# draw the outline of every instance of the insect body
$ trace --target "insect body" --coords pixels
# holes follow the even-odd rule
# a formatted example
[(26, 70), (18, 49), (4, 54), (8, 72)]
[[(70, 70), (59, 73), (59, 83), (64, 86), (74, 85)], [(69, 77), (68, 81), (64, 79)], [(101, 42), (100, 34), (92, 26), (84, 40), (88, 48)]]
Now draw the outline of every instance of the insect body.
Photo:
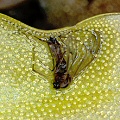
[[(53, 87), (56, 89), (63, 88), (67, 87), (73, 79), (77, 78), (77, 76), (81, 74), (89, 65), (96, 57), (98, 52), (100, 49), (101, 45), (100, 34), (96, 31), (86, 31), (86, 32), (89, 37), (83, 36), (83, 34), (81, 34), (81, 38), (80, 40), (73, 36), (71, 35), (75, 32), (68, 34), (68, 37), (60, 36), (60, 42), (54, 37), (50, 37), (49, 40), (45, 41), (48, 45), (52, 55), (53, 61), (53, 67), (54, 65), (52, 72), (54, 69), (54, 74), (55, 78), (53, 83)], [(32, 70), (35, 72), (39, 73), (41, 76), (42, 74), (37, 71), (34, 66), (36, 64), (33, 64)], [(35, 57), (33, 55), (33, 61)], [(42, 66), (45, 68), (45, 65)], [(43, 41), (40, 39), (39, 39), (39, 40)]]
[(64, 53), (61, 52), (61, 46), (57, 40), (55, 39), (57, 38), (54, 38), (50, 37), (50, 39), (48, 43), (49, 46), (51, 51), (52, 52), (54, 57), (55, 57), (56, 63), (54, 72), (55, 74), (55, 82), (53, 84), (54, 88), (59, 89), (59, 88), (63, 88), (67, 87), (70, 82), (71, 82), (71, 78), (67, 70), (67, 65), (65, 60), (63, 56)]

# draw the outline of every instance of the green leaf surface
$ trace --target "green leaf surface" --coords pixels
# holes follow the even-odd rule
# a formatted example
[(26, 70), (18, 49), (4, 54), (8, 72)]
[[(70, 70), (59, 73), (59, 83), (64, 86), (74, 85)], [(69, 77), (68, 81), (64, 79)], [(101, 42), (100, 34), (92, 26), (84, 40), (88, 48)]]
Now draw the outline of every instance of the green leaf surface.
[[(48, 31), (35, 29), (24, 24), (5, 15), (0, 14), (0, 119), (3, 120), (58, 120), (119, 120), (120, 118), (120, 51), (120, 13), (114, 13), (112, 14), (104, 14), (90, 18), (79, 23), (74, 26), (53, 30)], [(66, 88), (62, 88), (58, 90), (53, 88), (54, 72), (50, 70), (54, 69), (53, 58), (49, 48), (47, 42), (51, 36), (56, 37), (59, 42), (63, 47), (62, 51), (70, 49), (73, 56), (74, 57), (70, 57), (69, 63), (69, 71), (72, 76), (72, 81), (70, 85)], [(85, 52), (85, 46), (94, 53), (89, 52)], [(85, 56), (84, 62), (80, 65), (83, 56)], [(75, 72), (79, 65), (80, 66), (79, 69)], [(33, 72), (33, 64), (35, 70)], [(73, 67), (70, 67), (71, 63)], [(75, 57), (75, 52), (77, 54)], [(67, 60), (67, 57), (64, 58)]]

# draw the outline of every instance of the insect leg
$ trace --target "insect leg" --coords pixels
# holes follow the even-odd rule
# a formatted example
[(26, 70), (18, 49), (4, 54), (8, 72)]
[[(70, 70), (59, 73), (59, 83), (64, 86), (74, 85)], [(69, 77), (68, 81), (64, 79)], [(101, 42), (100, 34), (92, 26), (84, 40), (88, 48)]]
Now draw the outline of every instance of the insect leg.
[(91, 56), (91, 52), (87, 49), (85, 45), (84, 44), (86, 51), (86, 53), (83, 57), (81, 61), (78, 65), (78, 67), (75, 73), (74, 72), (74, 76), (76, 76), (86, 68), (91, 62), (94, 58), (92, 54)]
[(89, 31), (87, 32), (91, 32), (91, 33), (93, 37), (92, 36), (93, 40), (92, 38), (92, 43), (88, 43), (91, 45), (88, 45), (84, 43), (83, 44), (86, 51), (86, 52), (81, 61), (78, 65), (78, 66), (75, 73), (74, 72), (74, 76), (76, 76), (81, 72), (95, 59), (96, 55), (98, 52), (100, 48), (100, 42), (101, 44), (100, 39), (100, 34), (96, 31)]
[(56, 66), (56, 61), (55, 63), (56, 59), (55, 61), (56, 56), (55, 58), (54, 53), (53, 55), (49, 45), (48, 43), (48, 47), (50, 51), (51, 56), (52, 56), (53, 68), (52, 69), (48, 68), (52, 71), (54, 71)]
[[(78, 41), (75, 41), (75, 45), (74, 42), (71, 41), (72, 46), (71, 44), (72, 47), (71, 50), (69, 44), (68, 45), (69, 48), (67, 49), (69, 49), (68, 53), (68, 56), (70, 60), (70, 56), (71, 54), (72, 58), (70, 62), (68, 62), (69, 66), (68, 71), (71, 71), (72, 69), (72, 68), (78, 60), (77, 58), (81, 58), (78, 56), (80, 56), (77, 51), (78, 49), (77, 43), (76, 42)], [(74, 52), (69, 52), (70, 51), (72, 50)], [(71, 76), (73, 73), (72, 71), (72, 73)]]
[(66, 41), (65, 39), (66, 43), (61, 39), (64, 46), (63, 48), (65, 49), (63, 49), (64, 53), (63, 56), (65, 56), (64, 54), (66, 53), (66, 63), (67, 69), (68, 71), (70, 59), (68, 58), (70, 58), (69, 54), (73, 55), (72, 54), (71, 50), (70, 52), (70, 47), (68, 46), (70, 41), (69, 42), (67, 38)]
[[(39, 74), (39, 78), (40, 77), (46, 81), (47, 83), (47, 79), (45, 75), (40, 72), (38, 72), (35, 68), (35, 47), (33, 47), (32, 50), (32, 71), (35, 73)], [(42, 67), (46, 69), (46, 68), (43, 64), (43, 63), (39, 61), (42, 66)]]
[(32, 50), (32, 72), (33, 70), (36, 74), (37, 73), (41, 75), (41, 73), (39, 73), (39, 72), (35, 70), (35, 50), (34, 52), (35, 47), (33, 47)]
[(32, 71), (37, 72), (35, 73), (39, 73), (35, 70), (34, 65), (35, 67), (35, 55), (34, 51), (35, 47), (33, 47), (32, 50), (33, 54), (32, 52)]

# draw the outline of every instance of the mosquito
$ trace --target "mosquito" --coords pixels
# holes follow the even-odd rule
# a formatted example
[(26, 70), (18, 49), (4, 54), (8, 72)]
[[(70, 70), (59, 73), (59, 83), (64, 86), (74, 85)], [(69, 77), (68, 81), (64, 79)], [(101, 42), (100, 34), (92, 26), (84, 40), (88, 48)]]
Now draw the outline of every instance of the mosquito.
[(54, 72), (55, 76), (55, 80), (53, 84), (54, 88), (59, 89), (59, 88), (63, 88), (67, 87), (70, 82), (71, 82), (71, 78), (67, 70), (67, 64), (63, 56), (65, 54), (63, 53), (62, 53), (61, 49), (61, 45), (59, 43), (56, 38), (54, 38), (50, 37), (50, 40), (48, 42), (49, 47), (51, 51), (52, 52), (54, 57), (55, 57), (56, 61), (55, 69)]
[[(78, 28), (75, 29), (77, 30), (68, 30), (66, 34), (66, 31), (63, 31), (59, 34), (63, 34), (60, 36), (56, 36), (48, 38), (44, 38), (48, 40), (46, 41), (45, 39), (45, 41), (39, 38), (36, 39), (46, 42), (47, 42), (51, 52), (53, 60), (53, 67), (55, 78), (54, 77), (53, 87), (56, 89), (62, 88), (66, 88), (71, 82), (74, 78), (78, 76), (81, 72), (85, 70), (88, 66), (96, 57), (100, 49), (101, 45), (101, 38), (99, 32), (98, 32), (94, 30), (84, 30), (82, 31)], [(34, 52), (32, 58), (33, 56), (32, 70), (42, 76), (42, 73), (39, 73), (38, 70), (35, 70), (35, 56)], [(34, 39), (30, 40), (32, 48), (32, 51), (35, 52)], [(87, 37), (87, 38), (81, 35), (85, 32), (88, 33), (93, 36), (91, 37)], [(27, 31), (23, 29), (23, 32), (20, 32), (22, 28), (18, 28), (15, 32), (24, 34), (24, 32)], [(46, 69), (46, 67), (41, 61), (41, 66)], [(76, 38), (77, 34), (80, 36), (80, 40)], [(25, 32), (25, 34), (26, 38), (29, 33), (28, 31), (27, 36)], [(5, 22), (6, 22), (6, 20), (2, 20)], [(44, 75), (43, 75), (44, 77), (46, 76)], [(59, 40), (57, 39), (60, 38)], [(86, 42), (85, 40), (86, 38)]]
[[(53, 66), (54, 66), (52, 71), (54, 71), (54, 78), (53, 87), (56, 89), (62, 88), (66, 88), (71, 82), (72, 80), (85, 70), (85, 68), (87, 68), (92, 61), (96, 58), (96, 54), (97, 54), (100, 48), (101, 43), (100, 38), (100, 34), (96, 31), (86, 31), (88, 32), (92, 35), (92, 39), (88, 39), (85, 41), (83, 40), (83, 42), (84, 43), (80, 44), (81, 41), (76, 39), (72, 37), (74, 36), (68, 35), (68, 37), (56, 36), (58, 37), (51, 37), (46, 41), (43, 42), (47, 42), (49, 48), (53, 59)], [(32, 70), (38, 73), (38, 72), (34, 70), (34, 66)], [(44, 41), (39, 38), (36, 38), (42, 41)], [(85, 39), (85, 37), (82, 38), (82, 39)], [(60, 38), (59, 40), (56, 38)], [(45, 69), (45, 66), (44, 67)]]

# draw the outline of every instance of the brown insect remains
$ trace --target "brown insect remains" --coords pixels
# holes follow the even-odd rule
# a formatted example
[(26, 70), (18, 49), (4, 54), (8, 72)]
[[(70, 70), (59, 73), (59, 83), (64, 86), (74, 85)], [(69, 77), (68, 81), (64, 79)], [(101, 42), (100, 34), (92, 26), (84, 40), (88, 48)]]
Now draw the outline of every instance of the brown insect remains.
[(55, 39), (57, 38), (54, 38), (50, 37), (50, 41), (49, 39), (48, 44), (53, 55), (55, 57), (56, 63), (54, 71), (55, 76), (55, 80), (53, 84), (54, 88), (58, 89), (60, 88), (64, 88), (68, 86), (71, 81), (71, 77), (68, 72), (67, 69), (67, 65), (65, 60), (63, 56), (65, 54), (61, 52), (61, 46), (57, 40)]
[[(48, 42), (49, 47), (53, 56), (54, 57), (56, 62), (54, 71), (55, 77), (53, 85), (55, 89), (63, 88), (67, 87), (70, 83), (72, 81), (73, 77), (77, 77), (84, 69), (88, 67), (91, 62), (95, 59), (97, 54), (100, 49), (101, 45), (101, 41), (99, 32), (95, 31), (86, 31), (90, 38), (88, 39), (87, 39), (81, 35), (82, 40), (83, 38), (83, 42), (81, 45), (80, 42), (82, 41), (78, 40), (77, 40), (70, 36), (69, 37), (65, 39), (65, 38), (61, 36), (61, 40), (62, 44), (58, 42), (56, 38), (50, 37), (49, 41)], [(84, 40), (85, 39), (87, 40)]]
[[(72, 80), (82, 73), (96, 57), (101, 46), (101, 41), (99, 32), (95, 31), (84, 31), (90, 36), (86, 38), (86, 37), (82, 36), (85, 34), (80, 33), (81, 40), (76, 40), (78, 39), (74, 38), (69, 34), (68, 33), (68, 37), (60, 36), (58, 37), (57, 35), (57, 38), (60, 38), (60, 42), (54, 37), (50, 37), (47, 43), (51, 52), (53, 60), (53, 64), (54, 68), (52, 71), (54, 71), (54, 76), (55, 76), (53, 84), (53, 86), (55, 89), (64, 88), (68, 86)], [(33, 70), (33, 71), (38, 73), (42, 75), (41, 73), (37, 72), (34, 68), (34, 63), (32, 68)], [(41, 40), (40, 38), (39, 40)]]

